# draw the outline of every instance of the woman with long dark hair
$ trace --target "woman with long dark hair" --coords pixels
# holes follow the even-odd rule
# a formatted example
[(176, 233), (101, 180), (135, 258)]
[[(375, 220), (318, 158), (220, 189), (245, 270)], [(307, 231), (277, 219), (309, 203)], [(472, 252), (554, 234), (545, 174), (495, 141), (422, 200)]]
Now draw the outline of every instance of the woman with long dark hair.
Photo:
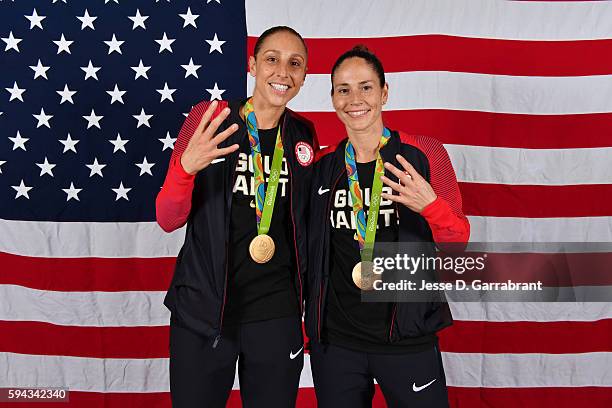
[(285, 107), (298, 93), (306, 77), (307, 49), (302, 37), (290, 27), (279, 26), (266, 30), (259, 38), (249, 62), (250, 74), (256, 79), (252, 97), (241, 101), (225, 102), (202, 102), (193, 108), (180, 131), (164, 185), (157, 198), (157, 221), (164, 230), (172, 231), (187, 223), (185, 242), (178, 256), (172, 281), (164, 302), (171, 312), (170, 335), (170, 383), (173, 407), (223, 407), (233, 386), (237, 361), (241, 395), (244, 406), (279, 407), (294, 407), (303, 361), (302, 316), (304, 275), (306, 268), (306, 200), (310, 187), (312, 165), (317, 144), (310, 125)]
[(309, 297), (305, 323), (311, 343), (311, 366), (319, 407), (370, 407), (374, 393), (374, 379), (378, 382), (389, 407), (448, 407), (445, 379), (436, 332), (452, 323), (448, 305), (442, 302), (362, 302), (362, 290), (372, 289), (362, 269), (371, 260), (375, 244), (411, 242), (433, 250), (435, 244), (451, 242), (468, 242), (469, 224), (462, 212), (462, 202), (455, 175), (446, 151), (437, 140), (389, 129), (384, 125), (382, 111), (390, 93), (381, 61), (365, 47), (357, 47), (340, 56), (332, 69), (332, 102), (338, 117), (345, 126), (347, 138), (317, 154), (311, 195), (309, 241)]

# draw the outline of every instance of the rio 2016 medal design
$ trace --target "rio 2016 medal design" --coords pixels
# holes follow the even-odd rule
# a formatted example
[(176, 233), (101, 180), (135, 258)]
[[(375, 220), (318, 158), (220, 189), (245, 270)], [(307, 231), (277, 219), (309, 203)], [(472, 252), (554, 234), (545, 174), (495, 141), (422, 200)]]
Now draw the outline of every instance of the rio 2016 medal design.
[(272, 259), (275, 249), (275, 245), (273, 239), (267, 234), (270, 228), (274, 205), (280, 177), (280, 173), (284, 151), (281, 138), (280, 125), (278, 129), (268, 184), (266, 189), (264, 178), (263, 162), (256, 118), (252, 102), (252, 97), (246, 103), (244, 107), (244, 116), (246, 120), (251, 150), (251, 155), (253, 166), (255, 185), (255, 204), (257, 227), (257, 235), (251, 242), (249, 246), (249, 252), (253, 260), (258, 263), (266, 263)]
[(354, 267), (352, 271), (352, 277), (354, 284), (362, 290), (370, 290), (372, 289), (377, 276), (373, 271), (373, 263), (370, 261), (363, 261), (357, 263)]
[(273, 240), (269, 235), (265, 234), (261, 234), (256, 236), (251, 242), (249, 246), (249, 252), (252, 259), (256, 262), (261, 264), (266, 263), (273, 257), (275, 250), (275, 244)]
[(364, 263), (371, 263), (372, 259), (380, 204), (380, 198), (382, 190), (382, 182), (380, 178), (384, 173), (384, 164), (379, 150), (386, 145), (391, 135), (387, 128), (383, 128), (383, 133), (380, 140), (377, 155), (375, 171), (371, 193), (370, 205), (367, 220), (366, 220), (362, 194), (359, 182), (354, 148), (350, 142), (347, 142), (345, 150), (345, 164), (347, 172), (348, 182), (350, 192), (353, 204), (353, 210), (356, 220), (356, 237), (360, 247), (361, 261), (353, 268), (352, 275), (353, 280), (356, 286), (363, 290), (369, 290), (373, 289), (374, 278), (371, 266)]

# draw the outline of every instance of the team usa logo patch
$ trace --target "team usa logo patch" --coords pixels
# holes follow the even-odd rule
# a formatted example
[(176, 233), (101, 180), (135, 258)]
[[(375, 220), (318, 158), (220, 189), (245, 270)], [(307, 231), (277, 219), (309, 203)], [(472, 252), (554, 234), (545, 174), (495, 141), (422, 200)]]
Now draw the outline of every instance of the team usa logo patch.
[(295, 151), (296, 157), (300, 165), (305, 166), (309, 166), (313, 162), (314, 158), (314, 152), (312, 147), (307, 143), (301, 141), (296, 144)]

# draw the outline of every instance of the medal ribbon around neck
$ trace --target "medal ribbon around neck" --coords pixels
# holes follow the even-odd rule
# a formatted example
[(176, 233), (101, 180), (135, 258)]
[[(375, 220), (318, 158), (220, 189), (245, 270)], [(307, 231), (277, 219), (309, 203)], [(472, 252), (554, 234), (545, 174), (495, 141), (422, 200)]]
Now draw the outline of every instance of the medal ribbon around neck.
[(371, 261), (372, 259), (379, 212), (382, 188), (382, 182), (380, 178), (384, 173), (384, 164), (379, 150), (386, 145), (391, 135), (390, 131), (385, 127), (379, 143), (374, 176), (370, 197), (370, 205), (367, 220), (366, 220), (362, 194), (358, 177), (357, 168), (355, 157), (355, 151), (353, 146), (348, 140), (345, 150), (345, 163), (348, 179), (348, 183), (353, 205), (353, 210), (356, 220), (356, 234), (360, 249), (363, 261)]
[(267, 234), (270, 227), (280, 176), (284, 151), (281, 137), (280, 124), (279, 124), (273, 157), (267, 189), (266, 188), (264, 179), (263, 160), (261, 152), (261, 147), (258, 133), (257, 122), (252, 102), (252, 97), (246, 103), (244, 107), (244, 114), (248, 130), (255, 183), (255, 193), (256, 215), (258, 235)]

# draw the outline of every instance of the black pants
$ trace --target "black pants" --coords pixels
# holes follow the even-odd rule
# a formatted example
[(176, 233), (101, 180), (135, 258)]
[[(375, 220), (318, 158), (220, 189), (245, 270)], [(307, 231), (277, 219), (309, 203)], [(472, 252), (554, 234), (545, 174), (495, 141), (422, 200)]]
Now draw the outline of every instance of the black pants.
[(213, 347), (214, 338), (203, 337), (182, 326), (172, 318), (170, 326), (170, 383), (172, 404), (173, 408), (204, 408), (225, 407), (228, 398), (234, 382), (237, 361), (242, 403), (245, 408), (254, 407), (277, 407), (281, 408), (294, 407), (303, 363), (303, 341), (300, 317), (291, 317), (243, 324), (231, 327), (224, 327), (222, 336), (216, 347)]
[(313, 341), (310, 356), (313, 378), (319, 408), (335, 407), (349, 407), (354, 408), (371, 407), (374, 394), (374, 378), (378, 383), (389, 407), (426, 408), (448, 408), (447, 390), (440, 352), (436, 346), (421, 352), (402, 354), (373, 354), (355, 351), (331, 345), (322, 345)]

